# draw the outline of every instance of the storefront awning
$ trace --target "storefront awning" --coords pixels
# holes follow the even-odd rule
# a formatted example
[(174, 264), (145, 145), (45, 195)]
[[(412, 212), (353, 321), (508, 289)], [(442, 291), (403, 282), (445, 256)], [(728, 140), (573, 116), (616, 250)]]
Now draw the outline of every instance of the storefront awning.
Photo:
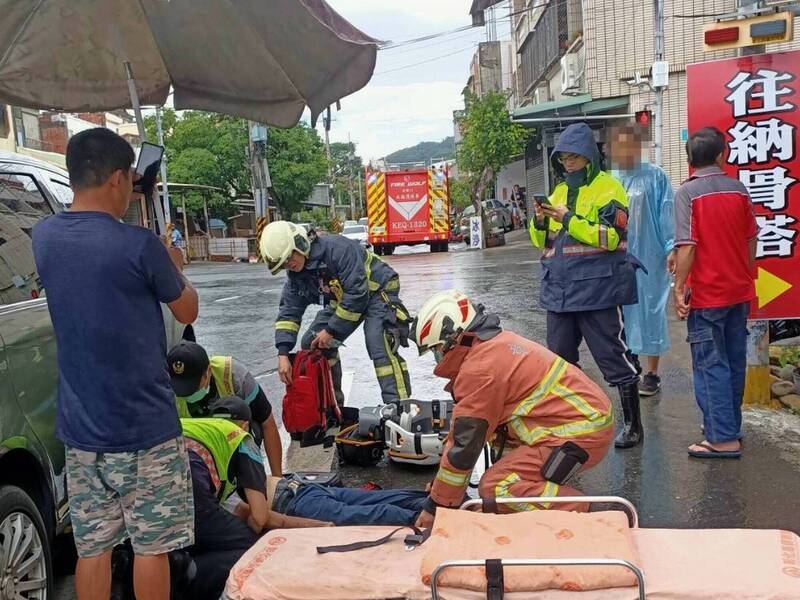
[(577, 96), (566, 97), (553, 101), (519, 108), (512, 113), (512, 120), (522, 122), (535, 119), (541, 122), (578, 119), (583, 116), (590, 117), (595, 119), (628, 117), (628, 114), (615, 112), (627, 108), (629, 101), (628, 96), (608, 98), (593, 100), (589, 93)]

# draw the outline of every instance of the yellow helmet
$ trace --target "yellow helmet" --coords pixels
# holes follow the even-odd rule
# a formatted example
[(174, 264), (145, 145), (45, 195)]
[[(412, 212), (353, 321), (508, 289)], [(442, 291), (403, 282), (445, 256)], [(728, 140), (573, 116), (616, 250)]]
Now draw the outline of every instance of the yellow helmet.
[(261, 235), (259, 242), (260, 251), (272, 274), (280, 271), (295, 250), (307, 258), (310, 252), (310, 242), (306, 229), (288, 221), (276, 221), (267, 225)]
[(461, 333), (466, 331), (478, 313), (473, 305), (465, 294), (455, 289), (436, 293), (425, 302), (412, 324), (411, 337), (418, 347), (421, 355), (439, 344), (444, 344), (444, 351), (449, 350)]

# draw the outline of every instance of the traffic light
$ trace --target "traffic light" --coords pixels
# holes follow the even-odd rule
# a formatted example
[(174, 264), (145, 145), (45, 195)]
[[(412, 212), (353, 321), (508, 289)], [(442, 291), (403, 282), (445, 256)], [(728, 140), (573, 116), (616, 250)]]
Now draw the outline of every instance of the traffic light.
[(734, 20), (718, 21), (704, 27), (704, 51), (713, 51), (738, 48), (775, 42), (791, 41), (793, 37), (793, 16), (790, 11)]
[(651, 118), (651, 113), (647, 110), (640, 110), (635, 113), (635, 122), (642, 127), (645, 128), (649, 127)]

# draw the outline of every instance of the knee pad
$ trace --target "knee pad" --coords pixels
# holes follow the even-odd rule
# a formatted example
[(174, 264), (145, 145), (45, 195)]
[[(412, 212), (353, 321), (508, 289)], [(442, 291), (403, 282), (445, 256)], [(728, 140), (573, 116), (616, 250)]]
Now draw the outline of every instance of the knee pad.
[(588, 461), (589, 456), (587, 452), (575, 443), (568, 441), (561, 446), (553, 449), (549, 457), (541, 468), (540, 472), (543, 478), (558, 485), (562, 485), (566, 483), (579, 471), (580, 467)]

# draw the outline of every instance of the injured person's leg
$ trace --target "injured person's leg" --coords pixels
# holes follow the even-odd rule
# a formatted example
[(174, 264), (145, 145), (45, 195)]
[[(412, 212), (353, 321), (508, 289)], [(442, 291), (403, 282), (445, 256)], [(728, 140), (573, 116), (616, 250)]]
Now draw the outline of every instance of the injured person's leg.
[(285, 482), (280, 482), (275, 478), (270, 478), (269, 492), (273, 510), (292, 516), (314, 519), (331, 522), (339, 526), (348, 525), (413, 525), (422, 508), (428, 495), (425, 491), (407, 490), (369, 490), (334, 487), (325, 487), (314, 484), (301, 485), (295, 490), (287, 489)]

